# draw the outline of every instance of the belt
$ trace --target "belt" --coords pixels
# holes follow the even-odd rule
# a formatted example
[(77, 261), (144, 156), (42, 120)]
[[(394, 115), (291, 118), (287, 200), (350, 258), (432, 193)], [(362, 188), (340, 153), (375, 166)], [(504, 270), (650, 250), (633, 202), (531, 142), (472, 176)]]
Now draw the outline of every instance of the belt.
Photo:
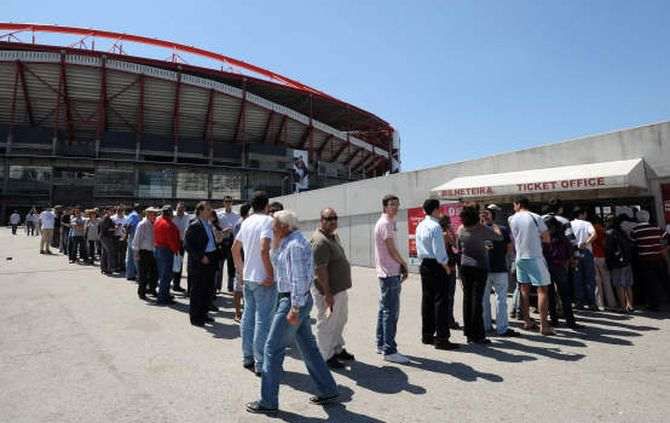
[(278, 293), (278, 298), (282, 299), (283, 298), (290, 298), (291, 294), (290, 292), (282, 292)]

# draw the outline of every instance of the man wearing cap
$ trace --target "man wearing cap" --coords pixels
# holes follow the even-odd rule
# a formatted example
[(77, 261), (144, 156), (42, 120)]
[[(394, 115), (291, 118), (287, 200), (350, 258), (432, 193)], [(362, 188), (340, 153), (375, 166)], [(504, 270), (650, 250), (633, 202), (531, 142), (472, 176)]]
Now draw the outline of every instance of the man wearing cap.
[(164, 205), (161, 210), (161, 217), (157, 219), (154, 224), (154, 235), (155, 255), (157, 263), (159, 278), (159, 290), (157, 303), (163, 305), (172, 304), (175, 302), (170, 295), (170, 283), (172, 279), (172, 272), (174, 255), (178, 254), (181, 248), (181, 244), (178, 227), (172, 222), (173, 212), (171, 205)]
[(126, 218), (125, 225), (127, 237), (127, 252), (125, 260), (126, 262), (126, 280), (135, 280), (137, 271), (136, 266), (135, 256), (132, 249), (132, 245), (133, 237), (137, 227), (141, 220), (140, 213), (140, 204), (134, 204), (131, 212)]
[(138, 263), (138, 298), (146, 300), (146, 295), (147, 285), (151, 293), (155, 292), (158, 278), (156, 261), (154, 255), (154, 233), (153, 224), (160, 209), (150, 207), (145, 210), (145, 217), (137, 226), (135, 230), (132, 242), (133, 259)]

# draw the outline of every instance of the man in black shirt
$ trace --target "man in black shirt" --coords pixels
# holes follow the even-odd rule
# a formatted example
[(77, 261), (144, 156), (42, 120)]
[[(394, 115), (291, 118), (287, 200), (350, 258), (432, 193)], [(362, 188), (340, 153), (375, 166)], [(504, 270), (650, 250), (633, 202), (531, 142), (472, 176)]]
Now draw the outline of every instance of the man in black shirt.
[[(501, 231), (503, 235), (503, 241), (493, 241), (487, 245), (489, 252), (488, 256), (489, 264), (488, 275), (483, 298), (483, 312), (484, 328), (487, 332), (492, 330), (491, 310), (490, 299), (492, 288), (495, 292), (497, 301), (496, 308), (496, 331), (498, 336), (517, 336), (520, 334), (508, 327), (507, 300), (508, 287), (509, 279), (507, 261), (507, 255), (512, 249), (510, 234), (509, 229), (503, 226), (499, 225)], [(480, 212), (480, 217), (483, 225), (492, 226), (495, 220), (496, 213), (499, 209), (498, 205), (492, 204)]]
[(70, 220), (71, 209), (66, 208), (63, 213), (60, 219), (61, 226), (60, 241), (60, 252), (65, 255), (69, 254), (68, 246), (69, 242)]

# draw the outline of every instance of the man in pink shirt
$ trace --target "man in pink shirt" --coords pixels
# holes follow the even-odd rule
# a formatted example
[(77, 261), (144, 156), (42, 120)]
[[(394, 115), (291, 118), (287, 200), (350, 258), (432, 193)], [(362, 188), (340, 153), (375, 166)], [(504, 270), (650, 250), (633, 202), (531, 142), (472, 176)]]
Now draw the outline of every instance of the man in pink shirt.
[(376, 334), (377, 353), (382, 354), (385, 361), (400, 363), (408, 363), (409, 359), (398, 352), (395, 337), (399, 315), (401, 284), (408, 276), (407, 264), (398, 251), (396, 244), (396, 225), (395, 218), (398, 212), (400, 203), (398, 197), (391, 195), (386, 195), (382, 200), (383, 212), (376, 224), (374, 229), (375, 245), (375, 263), (381, 291)]

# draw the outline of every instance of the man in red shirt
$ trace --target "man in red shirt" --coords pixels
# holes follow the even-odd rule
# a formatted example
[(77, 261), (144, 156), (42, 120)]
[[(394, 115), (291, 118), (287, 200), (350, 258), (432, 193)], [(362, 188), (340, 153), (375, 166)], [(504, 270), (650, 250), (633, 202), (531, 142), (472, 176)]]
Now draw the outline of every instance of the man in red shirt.
[(158, 269), (159, 279), (159, 291), (157, 301), (158, 304), (166, 305), (174, 303), (173, 297), (169, 294), (170, 285), (172, 278), (172, 272), (174, 255), (179, 253), (181, 246), (180, 235), (178, 227), (172, 221), (173, 212), (171, 205), (164, 205), (161, 210), (161, 217), (156, 220), (154, 224), (154, 232), (155, 254)]

